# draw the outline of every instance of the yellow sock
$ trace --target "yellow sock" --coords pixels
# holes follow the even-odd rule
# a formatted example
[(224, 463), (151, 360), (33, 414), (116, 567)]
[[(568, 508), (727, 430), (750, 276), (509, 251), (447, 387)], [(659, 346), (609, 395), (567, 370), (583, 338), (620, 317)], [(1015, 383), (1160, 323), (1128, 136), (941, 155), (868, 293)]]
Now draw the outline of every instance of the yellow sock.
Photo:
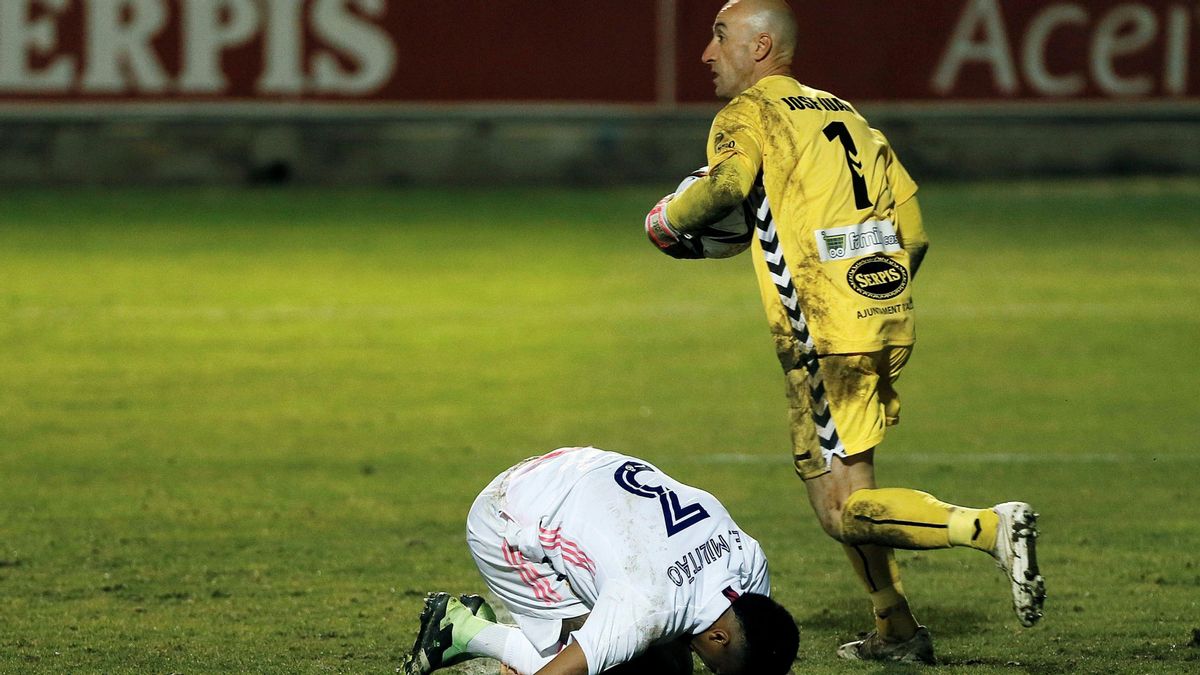
[(998, 515), (991, 509), (975, 509), (959, 507), (953, 507), (954, 511), (951, 515), (948, 530), (950, 546), (968, 546), (990, 553), (995, 546), (999, 525)]
[(911, 638), (919, 626), (908, 605), (900, 579), (899, 572), (892, 549), (873, 545), (845, 545), (844, 549), (853, 567), (869, 594), (874, 612), (876, 628), (880, 636), (887, 640), (902, 641)]
[(947, 504), (926, 493), (906, 488), (857, 489), (846, 501), (842, 514), (843, 541), (848, 544), (860, 544), (867, 543), (902, 549), (934, 549), (955, 546), (969, 546), (989, 553), (994, 546), (999, 517), (990, 509), (974, 509)]

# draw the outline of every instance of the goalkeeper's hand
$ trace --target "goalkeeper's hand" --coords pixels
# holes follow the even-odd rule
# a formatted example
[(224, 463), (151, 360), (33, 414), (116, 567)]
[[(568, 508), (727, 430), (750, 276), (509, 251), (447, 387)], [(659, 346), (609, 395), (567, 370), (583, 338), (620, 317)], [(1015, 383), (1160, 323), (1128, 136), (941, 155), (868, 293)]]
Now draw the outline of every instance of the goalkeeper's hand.
[(660, 250), (670, 256), (677, 259), (700, 259), (704, 257), (697, 242), (690, 236), (681, 234), (670, 225), (666, 212), (666, 207), (674, 196), (673, 192), (658, 201), (647, 215), (644, 224), (646, 233), (650, 241)]

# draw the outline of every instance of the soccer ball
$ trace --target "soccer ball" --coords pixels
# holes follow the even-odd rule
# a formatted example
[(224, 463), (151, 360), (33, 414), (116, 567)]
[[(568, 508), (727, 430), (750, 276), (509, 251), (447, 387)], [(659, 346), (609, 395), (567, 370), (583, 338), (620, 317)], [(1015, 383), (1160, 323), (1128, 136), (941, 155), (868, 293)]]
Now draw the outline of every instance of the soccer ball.
[[(763, 198), (762, 186), (755, 185), (750, 196), (741, 205), (719, 221), (703, 228), (698, 232), (681, 234), (687, 246), (693, 249), (703, 257), (716, 259), (733, 257), (749, 247), (754, 236), (756, 203), (761, 205)], [(693, 172), (681, 182), (674, 193), (677, 198), (691, 185), (708, 174), (708, 167), (704, 166)]]

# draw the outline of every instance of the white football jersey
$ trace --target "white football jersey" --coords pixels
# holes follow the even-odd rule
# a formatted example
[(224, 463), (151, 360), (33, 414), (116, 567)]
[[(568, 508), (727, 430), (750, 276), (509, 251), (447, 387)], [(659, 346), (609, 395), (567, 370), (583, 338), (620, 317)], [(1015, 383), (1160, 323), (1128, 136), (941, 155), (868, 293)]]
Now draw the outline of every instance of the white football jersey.
[[(627, 661), (656, 643), (705, 631), (730, 605), (732, 599), (745, 592), (770, 594), (766, 559), (758, 542), (741, 530), (718, 500), (705, 491), (680, 483), (641, 459), (588, 447), (560, 449), (518, 465), (500, 478), (502, 516), (508, 521), (504, 538), (528, 560), (550, 565), (591, 612), (583, 627), (572, 634), (585, 653), (592, 674)], [(535, 580), (530, 579), (531, 593), (540, 593)]]

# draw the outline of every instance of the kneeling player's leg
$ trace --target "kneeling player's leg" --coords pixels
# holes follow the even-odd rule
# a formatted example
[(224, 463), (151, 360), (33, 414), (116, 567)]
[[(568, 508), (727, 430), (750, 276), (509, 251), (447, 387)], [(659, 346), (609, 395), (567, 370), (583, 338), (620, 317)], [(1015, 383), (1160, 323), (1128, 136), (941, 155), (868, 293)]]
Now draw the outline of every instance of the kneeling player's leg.
[(478, 633), (469, 643), (468, 648), (474, 654), (498, 660), (512, 671), (521, 675), (526, 675), (535, 673), (551, 661), (555, 654), (543, 655), (518, 628), (499, 624), (492, 624)]
[[(520, 675), (529, 675), (535, 673), (551, 661), (555, 655), (542, 655), (521, 631), (514, 627), (493, 624), (478, 633), (469, 646), (472, 653), (498, 660), (508, 669), (500, 671)], [(625, 663), (604, 671), (611, 675), (692, 675), (693, 663), (688, 641), (678, 641), (652, 646), (644, 653)]]
[(479, 570), (492, 593), (499, 597), (518, 622), (519, 627), (507, 626), (477, 618), (464, 618), (461, 635), (457, 626), (454, 637), (469, 654), (497, 659), (519, 673), (533, 673), (550, 661), (562, 646), (561, 634), (564, 621), (587, 613), (586, 607), (574, 594), (565, 580), (547, 563), (531, 560), (522, 547), (537, 545), (503, 515), (511, 508), (503, 499), (505, 475), (502, 474), (480, 494), (473, 504), (467, 519), (467, 542)]

